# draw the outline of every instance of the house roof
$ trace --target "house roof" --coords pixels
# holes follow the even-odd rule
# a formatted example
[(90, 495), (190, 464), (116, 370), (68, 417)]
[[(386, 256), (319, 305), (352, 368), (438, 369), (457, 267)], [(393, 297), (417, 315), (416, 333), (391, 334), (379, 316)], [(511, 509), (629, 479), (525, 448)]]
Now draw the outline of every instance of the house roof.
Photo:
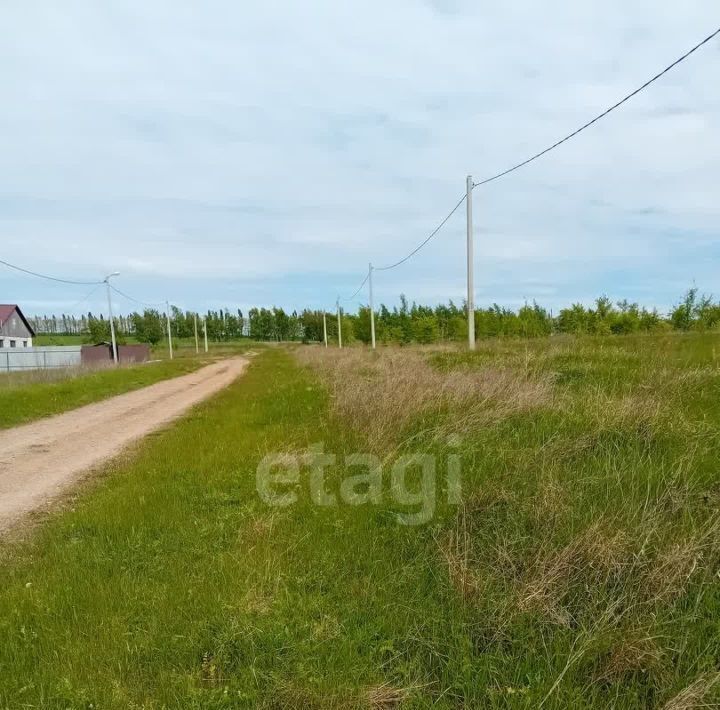
[(20, 309), (16, 304), (0, 304), (0, 326), (6, 322), (11, 317), (14, 312), (16, 312), (33, 337), (35, 336), (34, 330)]

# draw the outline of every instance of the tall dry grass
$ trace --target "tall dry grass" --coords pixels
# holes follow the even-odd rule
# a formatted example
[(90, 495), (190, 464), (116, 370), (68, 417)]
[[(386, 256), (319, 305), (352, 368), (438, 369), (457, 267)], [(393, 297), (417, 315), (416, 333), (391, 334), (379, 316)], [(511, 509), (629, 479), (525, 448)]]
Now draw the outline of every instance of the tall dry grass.
[[(530, 624), (548, 628), (548, 638), (558, 629), (576, 635), (577, 650), (572, 663), (584, 663), (589, 684), (604, 686), (640, 677), (659, 688), (671, 682), (674, 662), (687, 637), (672, 631), (693, 621), (693, 605), (715, 585), (720, 559), (720, 519), (712, 513), (690, 533), (684, 530), (672, 501), (663, 498), (649, 505), (632, 526), (618, 516), (600, 517), (572, 534), (560, 545), (544, 521), (538, 519), (538, 509), (548, 515), (547, 500), (520, 497), (498, 488), (476, 495), (459, 507), (452, 527), (435, 537), (440, 561), (458, 597), (467, 608), (476, 610), (484, 630), (484, 642), (489, 650), (511, 640), (515, 631)], [(716, 684), (716, 676), (703, 676), (667, 703), (668, 708), (695, 708)], [(571, 524), (570, 511), (563, 511), (563, 528)], [(516, 537), (517, 521), (523, 521), (521, 538)]]
[[(343, 422), (366, 434), (370, 444), (381, 448), (399, 442), (411, 423), (422, 423), (427, 434), (465, 433), (516, 414), (552, 406), (554, 394), (551, 377), (531, 376), (501, 367), (489, 367), (471, 370), (441, 370), (429, 363), (427, 350), (417, 349), (385, 348), (377, 352), (354, 348), (334, 349), (309, 347), (296, 350), (299, 361), (315, 369), (328, 387), (333, 411)], [(451, 414), (449, 420), (438, 415)]]
[[(502, 341), (480, 343), (476, 354), (450, 348), (389, 348), (379, 350), (304, 348), (296, 356), (319, 373), (329, 392), (333, 411), (342, 422), (366, 434), (372, 445), (391, 454), (399, 444), (414, 445), (417, 432), (442, 438), (452, 433), (468, 434), (457, 450), (464, 454), (463, 503), (433, 530), (434, 558), (473, 629), (469, 634), (479, 652), (502, 655), (524, 638), (542, 638), (549, 657), (568, 640), (568, 656), (555, 659), (561, 669), (545, 700), (551, 699), (570, 678), (592, 694), (632, 684), (671, 709), (695, 707), (717, 692), (715, 676), (690, 659), (698, 607), (714, 596), (720, 573), (720, 496), (700, 472), (717, 446), (717, 419), (712, 409), (699, 407), (717, 387), (719, 368), (650, 350), (628, 351), (620, 339), (600, 348), (583, 340), (560, 340), (536, 344)], [(482, 439), (471, 435), (482, 429)]]

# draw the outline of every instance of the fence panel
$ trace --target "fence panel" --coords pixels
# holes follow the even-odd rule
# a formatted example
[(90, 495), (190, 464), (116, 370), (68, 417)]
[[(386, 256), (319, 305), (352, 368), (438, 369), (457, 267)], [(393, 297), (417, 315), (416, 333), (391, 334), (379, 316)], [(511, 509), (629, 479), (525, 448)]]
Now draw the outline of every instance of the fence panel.
[(81, 346), (41, 346), (25, 348), (0, 348), (0, 369), (7, 372), (41, 369), (51, 369), (75, 367), (81, 365)]

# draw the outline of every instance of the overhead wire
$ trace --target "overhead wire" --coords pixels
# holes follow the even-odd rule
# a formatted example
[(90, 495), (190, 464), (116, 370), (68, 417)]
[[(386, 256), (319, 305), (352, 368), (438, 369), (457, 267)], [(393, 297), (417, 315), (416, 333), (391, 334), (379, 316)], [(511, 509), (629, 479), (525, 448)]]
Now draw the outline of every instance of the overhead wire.
[[(52, 276), (21, 267), (1, 259), (0, 264), (23, 273), (36, 277), (59, 283), (74, 285), (91, 285), (95, 287), (84, 297), (74, 304), (71, 308), (72, 310), (92, 296), (106, 281), (105, 280), (93, 281), (85, 281), (66, 279)], [(150, 303), (137, 299), (114, 286), (113, 284), (109, 284), (110, 289), (119, 295), (135, 303), (152, 308), (164, 306), (166, 302), (154, 303)]]
[(435, 237), (466, 199), (466, 194), (464, 193), (457, 203), (437, 227), (430, 233), (428, 237), (407, 255), (403, 258), (396, 262), (382, 267), (372, 267), (378, 271), (383, 271), (390, 270), (399, 266), (408, 260), (418, 252)]
[(525, 166), (550, 152), (579, 134), (618, 108), (662, 77), (719, 34), (720, 34), (720, 27), (684, 54), (639, 87), (580, 127), (555, 143), (525, 160), (497, 174), (474, 183), (473, 188), (484, 185), (503, 177)]
[[(381, 267), (371, 267), (375, 271), (385, 271), (395, 268), (408, 260), (424, 247), (442, 228), (462, 204), (466, 198), (466, 194), (463, 194), (459, 201), (437, 227), (431, 232), (427, 238), (412, 251), (402, 259), (392, 264)], [(354, 293), (350, 297), (339, 299), (345, 301), (352, 301), (359, 293), (370, 277), (370, 270), (367, 274)]]
[(96, 284), (92, 290), (81, 299), (72, 305), (69, 309), (71, 311), (75, 310), (79, 306), (86, 301), (102, 286), (104, 282), (99, 282), (101, 283)]
[(131, 301), (136, 303), (147, 307), (154, 308), (165, 306), (166, 304), (165, 302), (151, 303), (140, 300), (122, 291), (116, 287), (112, 284), (110, 284), (110, 289), (119, 295)]
[(61, 278), (47, 275), (24, 268), (0, 259), (0, 263), (10, 268), (29, 275), (47, 280), (66, 284), (77, 285), (99, 285), (103, 283), (103, 281), (80, 281)]
[[(575, 130), (546, 148), (505, 170), (473, 184), (472, 189), (497, 180), (526, 166), (567, 142), (599, 121), (643, 91), (720, 34), (720, 28), (718, 28), (654, 76), (611, 106)], [(422, 242), (403, 258), (391, 264), (372, 268), (377, 271), (387, 271), (401, 266), (428, 244), (441, 230), (466, 199), (467, 195), (464, 193), (452, 209), (439, 224)], [(106, 281), (84, 281), (60, 278), (33, 271), (0, 259), (0, 264), (28, 275), (54, 282), (73, 285), (90, 285), (98, 287)], [(140, 305), (154, 308), (164, 306), (164, 303), (150, 303), (137, 299), (109, 284), (110, 288), (119, 295)], [(342, 300), (351, 301), (356, 297), (370, 277), (370, 270), (361, 283), (350, 298)], [(81, 303), (92, 295), (96, 289), (78, 303)]]
[(370, 275), (369, 270), (362, 282), (358, 287), (354, 293), (350, 297), (339, 299), (346, 301), (352, 301), (356, 297), (368, 280)]
[[(673, 69), (714, 38), (720, 34), (720, 28), (718, 28), (665, 68), (640, 86), (604, 111), (563, 138), (557, 141), (550, 146), (515, 165), (501, 172), (472, 184), (473, 189), (501, 178), (529, 164), (550, 152), (576, 136), (618, 108), (651, 85)], [(409, 260), (433, 239), (445, 225), (466, 199), (467, 195), (463, 194), (454, 207), (436, 228), (419, 245), (403, 258), (389, 265), (372, 268), (377, 271), (384, 271), (394, 269)], [(369, 272), (353, 295), (349, 298), (343, 300), (351, 300), (358, 294), (369, 278)]]

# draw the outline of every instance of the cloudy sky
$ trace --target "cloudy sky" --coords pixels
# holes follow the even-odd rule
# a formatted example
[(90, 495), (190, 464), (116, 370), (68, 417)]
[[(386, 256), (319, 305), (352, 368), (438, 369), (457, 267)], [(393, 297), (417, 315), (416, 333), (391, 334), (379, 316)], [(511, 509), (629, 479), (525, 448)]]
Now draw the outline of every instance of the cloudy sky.
[[(720, 26), (717, 0), (688, 0), (683, 3), (620, 0), (481, 2), (474, 0), (321, 0), (252, 2), (159, 0), (67, 0), (5, 0), (0, 33), (0, 259), (66, 279), (92, 280), (116, 269), (118, 287), (144, 301), (170, 300), (189, 309), (262, 305), (332, 307), (337, 295), (351, 296), (370, 262), (380, 266), (400, 259), (428, 235), (462, 195), (468, 172), (477, 180), (505, 169), (563, 136), (629, 92)], [(691, 284), (720, 295), (720, 39), (716, 39), (634, 100), (564, 146), (526, 168), (474, 192), (477, 302), (515, 306), (528, 298), (554, 308), (602, 294), (666, 308)], [(459, 210), (432, 243), (399, 269), (375, 275), (376, 300), (461, 301), (464, 293), (464, 210)], [(19, 302), (28, 313), (98, 310), (103, 307), (103, 291), (42, 281), (0, 267), (0, 302)]]

